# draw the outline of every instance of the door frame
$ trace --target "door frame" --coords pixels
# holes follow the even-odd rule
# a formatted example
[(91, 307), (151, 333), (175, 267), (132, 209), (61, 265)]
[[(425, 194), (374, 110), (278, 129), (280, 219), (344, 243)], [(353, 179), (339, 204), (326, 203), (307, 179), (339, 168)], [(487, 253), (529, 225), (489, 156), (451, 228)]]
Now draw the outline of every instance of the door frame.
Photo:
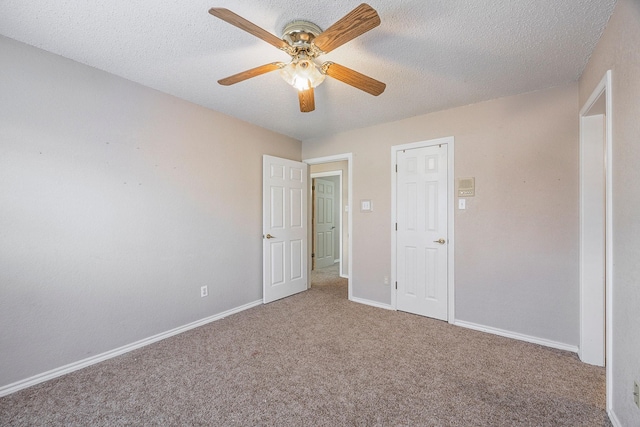
[(448, 238), (447, 253), (448, 262), (447, 271), (447, 322), (453, 324), (455, 321), (455, 292), (454, 269), (455, 261), (454, 257), (455, 251), (454, 226), (455, 187), (454, 176), (454, 136), (434, 139), (405, 144), (397, 145), (391, 147), (391, 223), (390, 227), (391, 231), (391, 284), (390, 288), (392, 309), (397, 310), (397, 302), (395, 284), (397, 280), (397, 238), (395, 226), (397, 219), (397, 177), (396, 168), (397, 152), (404, 150), (428, 147), (436, 145), (447, 144), (448, 168), (448, 183), (447, 230)]
[[(343, 207), (342, 202), (343, 194), (342, 187), (343, 183), (342, 170), (337, 170), (335, 171), (320, 172), (314, 173), (310, 173), (310, 180), (312, 187), (314, 178), (321, 178), (325, 177), (338, 176), (338, 180), (339, 188), (336, 197), (340, 198), (337, 202), (339, 212), (338, 221), (339, 221), (338, 234), (339, 239), (338, 244), (339, 245), (338, 258), (341, 265), (340, 268), (340, 277), (346, 278), (342, 271), (343, 247)], [(312, 221), (311, 225), (312, 229), (311, 233), (312, 235), (312, 239), (315, 240), (314, 230), (315, 226), (313, 219), (315, 213), (311, 211)], [(310, 194), (313, 196), (313, 190)], [(313, 247), (313, 240), (312, 242), (312, 249)], [(313, 200), (312, 205), (313, 207)], [(335, 262), (335, 255), (334, 260)]]
[[(605, 302), (604, 306), (605, 314), (605, 361), (606, 383), (606, 404), (607, 412), (611, 413), (613, 406), (612, 398), (613, 382), (613, 292), (613, 197), (612, 186), (613, 176), (612, 153), (613, 138), (612, 127), (613, 120), (612, 115), (612, 71), (608, 70), (579, 112), (580, 130), (580, 188), (582, 189), (583, 181), (582, 158), (584, 137), (583, 120), (598, 101), (605, 100), (605, 131), (603, 145), (605, 161), (603, 170), (605, 182), (605, 246), (604, 250), (605, 282)], [(583, 264), (582, 244), (581, 243), (580, 260), (580, 342), (582, 348), (582, 343), (589, 331), (583, 328), (583, 298), (587, 290), (584, 285), (582, 276)], [(584, 213), (583, 199), (581, 190), (580, 201), (580, 242), (583, 242), (583, 229), (582, 229)]]
[[(353, 224), (352, 214), (353, 210), (353, 153), (343, 153), (329, 156), (305, 159), (302, 162), (312, 165), (345, 161), (347, 162), (347, 186), (348, 194), (347, 201), (349, 209), (347, 213), (347, 234), (349, 237), (347, 246), (348, 264), (348, 275), (340, 277), (346, 277), (348, 282), (348, 299), (353, 300), (352, 284), (353, 258), (352, 248), (353, 244), (352, 232)], [(308, 256), (308, 273), (310, 278), (311, 270), (311, 239), (309, 236), (308, 243), (309, 247)], [(308, 200), (310, 204), (311, 194), (311, 186), (309, 183), (308, 188), (309, 193)], [(311, 215), (308, 215), (308, 222), (311, 223)], [(308, 227), (310, 234), (312, 226), (310, 223)]]

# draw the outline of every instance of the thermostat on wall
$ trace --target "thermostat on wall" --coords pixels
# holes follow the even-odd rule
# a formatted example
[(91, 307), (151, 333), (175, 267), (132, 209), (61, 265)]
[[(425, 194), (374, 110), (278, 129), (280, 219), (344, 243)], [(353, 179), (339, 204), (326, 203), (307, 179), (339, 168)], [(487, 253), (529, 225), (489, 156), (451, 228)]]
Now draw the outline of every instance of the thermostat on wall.
[(458, 197), (471, 197), (475, 196), (475, 180), (474, 176), (469, 178), (458, 178)]

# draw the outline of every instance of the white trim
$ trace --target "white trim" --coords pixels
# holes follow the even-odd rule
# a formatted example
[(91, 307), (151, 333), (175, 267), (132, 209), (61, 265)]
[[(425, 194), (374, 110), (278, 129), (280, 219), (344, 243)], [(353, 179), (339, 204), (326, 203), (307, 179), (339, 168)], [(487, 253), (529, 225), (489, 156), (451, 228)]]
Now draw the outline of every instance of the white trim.
[[(334, 171), (321, 172), (315, 173), (311, 173), (310, 178), (310, 185), (313, 186), (313, 179), (317, 178), (335, 176), (339, 176), (339, 198), (338, 202), (339, 216), (339, 243), (339, 247), (338, 258), (334, 260), (334, 264), (340, 262), (343, 258), (343, 231), (344, 223), (342, 199), (343, 199), (343, 177), (342, 170), (336, 170)], [(340, 269), (339, 273), (340, 277), (345, 277), (342, 270), (342, 265), (340, 265)], [(314, 226), (312, 223), (312, 233)], [(313, 218), (313, 213), (311, 215)]]
[(612, 71), (608, 70), (594, 90), (585, 104), (580, 111), (579, 118), (585, 116), (604, 92), (605, 96), (606, 135), (605, 146), (605, 205), (605, 228), (606, 232), (605, 241), (605, 316), (606, 330), (605, 334), (606, 344), (605, 368), (606, 372), (606, 408), (610, 418), (614, 419), (613, 412), (613, 288), (613, 270), (614, 266), (613, 257), (613, 166), (612, 159), (613, 135), (612, 128), (613, 121), (612, 94), (613, 90), (612, 81)]
[(347, 184), (348, 194), (348, 203), (349, 209), (347, 217), (348, 219), (348, 224), (347, 233), (349, 237), (347, 250), (348, 256), (348, 274), (344, 277), (341, 273), (341, 277), (347, 278), (348, 282), (348, 296), (349, 300), (353, 300), (352, 278), (353, 264), (353, 255), (352, 251), (353, 243), (353, 235), (352, 231), (353, 227), (353, 221), (352, 217), (353, 207), (353, 153), (345, 153), (336, 155), (315, 158), (303, 159), (304, 162), (310, 165), (336, 162), (343, 161), (347, 161), (348, 180)]
[(357, 303), (366, 305), (378, 308), (395, 311), (395, 309), (393, 306), (366, 299), (359, 298), (355, 297), (349, 299), (352, 300), (350, 301)]
[(32, 386), (61, 376), (81, 369), (104, 361), (162, 340), (226, 317), (257, 306), (262, 305), (262, 299), (255, 301), (197, 321), (170, 330), (135, 342), (88, 358), (62, 366), (40, 374), (0, 387), (0, 397), (2, 397)]
[(457, 326), (470, 329), (492, 334), (504, 337), (540, 345), (548, 347), (577, 353), (579, 348), (576, 346), (527, 335), (496, 328), (480, 325), (475, 323), (456, 320), (453, 324)]
[(614, 427), (623, 427), (623, 425), (617, 417), (613, 411), (613, 409), (609, 410), (608, 409), (607, 413), (611, 422)]
[(390, 290), (391, 294), (391, 306), (395, 311), (397, 307), (395, 283), (397, 278), (396, 264), (397, 250), (397, 236), (395, 230), (395, 224), (397, 221), (397, 208), (396, 193), (397, 175), (395, 170), (396, 166), (397, 152), (410, 149), (419, 148), (443, 144), (447, 144), (448, 168), (448, 208), (447, 212), (448, 218), (448, 246), (448, 270), (447, 274), (448, 288), (447, 301), (448, 299), (447, 320), (452, 325), (455, 321), (455, 261), (454, 257), (455, 251), (454, 224), (455, 202), (455, 182), (454, 165), (455, 141), (453, 136), (424, 141), (393, 146), (391, 148), (391, 173), (392, 177), (391, 194), (391, 282)]

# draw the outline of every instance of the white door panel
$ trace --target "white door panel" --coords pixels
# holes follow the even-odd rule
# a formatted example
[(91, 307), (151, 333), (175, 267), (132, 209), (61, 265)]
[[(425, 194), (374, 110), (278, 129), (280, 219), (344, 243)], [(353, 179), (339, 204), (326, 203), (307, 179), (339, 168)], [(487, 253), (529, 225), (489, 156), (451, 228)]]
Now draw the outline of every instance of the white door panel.
[(447, 198), (448, 178), (447, 145), (439, 145), (401, 151), (397, 152), (397, 250), (397, 286), (396, 301), (397, 309), (438, 319), (447, 320), (448, 299), (447, 266), (448, 261), (447, 246)]
[(307, 195), (306, 191), (307, 173), (307, 164), (265, 155), (263, 159), (263, 302), (267, 303), (303, 291), (307, 289), (307, 251), (307, 234), (306, 219)]

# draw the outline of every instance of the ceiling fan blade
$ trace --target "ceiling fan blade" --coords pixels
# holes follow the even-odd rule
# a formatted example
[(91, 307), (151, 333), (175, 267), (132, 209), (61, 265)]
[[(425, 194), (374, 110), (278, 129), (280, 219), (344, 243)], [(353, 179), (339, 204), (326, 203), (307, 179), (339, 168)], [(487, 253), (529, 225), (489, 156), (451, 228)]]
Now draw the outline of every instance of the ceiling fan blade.
[(381, 24), (380, 17), (372, 7), (364, 3), (354, 9), (319, 35), (313, 40), (313, 44), (325, 53), (331, 51)]
[(312, 87), (305, 90), (299, 90), (298, 93), (300, 108), (300, 112), (309, 112), (314, 111), (315, 107), (314, 90)]
[(261, 75), (278, 69), (285, 64), (277, 62), (266, 64), (252, 69), (250, 69), (242, 72), (222, 79), (217, 81), (219, 84), (227, 86), (243, 81), (247, 79)]
[(377, 96), (384, 92), (386, 84), (358, 72), (351, 69), (332, 62), (325, 62), (322, 66), (322, 70), (327, 75), (368, 93), (372, 95)]
[(282, 49), (288, 47), (288, 43), (269, 32), (261, 28), (231, 11), (225, 8), (211, 8), (209, 11), (210, 14), (227, 22), (261, 39), (269, 43), (279, 49)]

